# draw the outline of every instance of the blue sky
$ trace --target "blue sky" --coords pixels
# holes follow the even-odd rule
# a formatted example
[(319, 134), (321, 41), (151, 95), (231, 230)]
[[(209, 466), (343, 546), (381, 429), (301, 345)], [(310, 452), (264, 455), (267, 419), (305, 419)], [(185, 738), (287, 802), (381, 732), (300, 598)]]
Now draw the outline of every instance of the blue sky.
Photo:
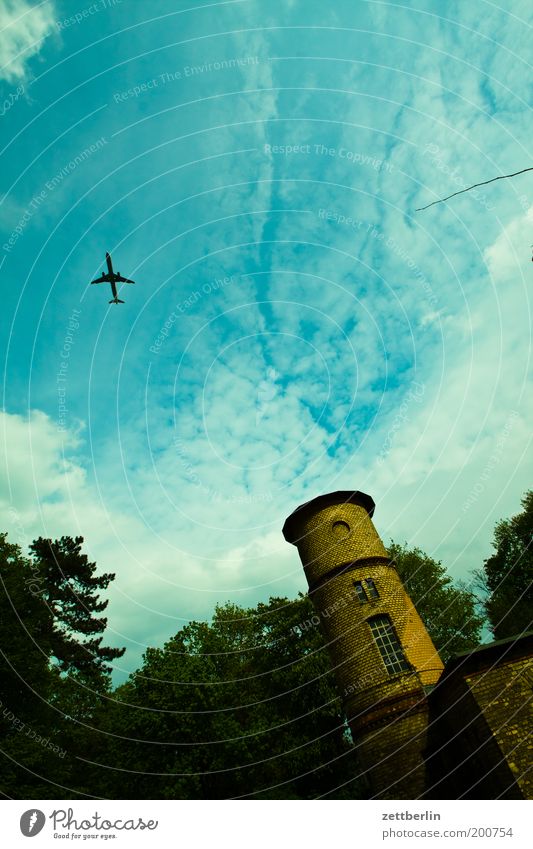
[[(118, 575), (110, 593), (108, 643), (129, 646), (116, 674), (135, 668), (146, 645), (160, 644), (191, 618), (208, 618), (216, 602), (254, 604), (272, 594), (293, 596), (306, 585), (297, 553), (280, 535), (285, 517), (302, 501), (335, 489), (363, 489), (377, 501), (375, 522), (383, 538), (416, 544), (443, 560), (454, 577), (464, 577), (489, 554), (494, 522), (519, 510), (520, 496), (529, 487), (531, 308), (532, 175), (499, 182), (418, 213), (414, 209), (472, 183), (531, 166), (531, 16), (528, 3), (403, 3), (297, 0), (215, 3), (6, 1), (0, 6), (1, 170), (0, 197), (3, 381), (1, 502), (5, 528), (24, 548), (36, 535), (83, 534), (90, 557)], [(105, 250), (112, 252), (115, 268), (138, 282), (123, 289), (124, 306), (108, 305), (109, 287), (88, 285), (103, 269)]]

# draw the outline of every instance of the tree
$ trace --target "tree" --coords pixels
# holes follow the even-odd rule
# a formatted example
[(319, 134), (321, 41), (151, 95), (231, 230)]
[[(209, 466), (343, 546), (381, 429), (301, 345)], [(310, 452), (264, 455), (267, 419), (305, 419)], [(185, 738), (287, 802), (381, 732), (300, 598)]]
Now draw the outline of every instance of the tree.
[(15, 798), (70, 798), (70, 785), (79, 786), (84, 793), (82, 756), (89, 757), (92, 743), (91, 725), (97, 709), (111, 688), (108, 663), (125, 650), (101, 647), (102, 637), (94, 638), (105, 630), (106, 620), (92, 615), (105, 609), (108, 601), (100, 602), (95, 591), (107, 588), (114, 575), (93, 576), (96, 566), (81, 553), (82, 538), (63, 537), (53, 542), (39, 538), (29, 547), (34, 558), (24, 558), (19, 547), (8, 543), (5, 533), (0, 538), (0, 731), (3, 757), (0, 769), (0, 792)]
[(521, 500), (522, 512), (510, 518), (499, 521), (495, 526), (493, 546), (497, 552), (484, 561), (484, 569), (477, 574), (487, 595), (484, 605), (495, 639), (501, 639), (522, 633), (533, 627), (533, 490), (528, 490)]
[(12, 712), (20, 719), (28, 719), (39, 712), (38, 699), (33, 698), (34, 692), (47, 699), (51, 678), (48, 662), (50, 651), (49, 635), (51, 626), (51, 614), (40, 600), (34, 574), (28, 559), (23, 557), (20, 546), (8, 543), (6, 534), (0, 534), (0, 699), (2, 706)]
[(393, 542), (388, 546), (389, 553), (395, 564), (402, 581), (444, 662), (453, 654), (474, 647), (479, 644), (484, 617), (477, 612), (478, 603), (475, 594), (462, 585), (454, 585), (440, 561), (435, 560), (417, 547), (412, 548)]
[(19, 546), (9, 543), (6, 534), (0, 534), (0, 745), (2, 753), (0, 763), (0, 793), (8, 797), (33, 798), (57, 797), (57, 792), (50, 794), (44, 776), (50, 773), (59, 749), (57, 745), (58, 728), (48, 704), (54, 687), (54, 672), (49, 666), (50, 648), (51, 614), (39, 595), (39, 585), (31, 561), (23, 556)]
[(357, 798), (361, 790), (357, 783), (358, 770), (322, 635), (314, 625), (306, 626), (314, 614), (309, 598), (303, 596), (293, 601), (276, 597), (249, 610), (230, 603), (216, 609), (211, 623), (193, 622), (180, 630), (163, 648), (147, 650), (142, 667), (115, 693), (116, 701), (109, 706), (101, 728), (107, 732), (97, 761), (120, 770), (102, 769), (95, 777), (95, 785), (104, 796), (136, 798), (258, 798), (309, 799), (325, 795), (335, 798)]
[[(11, 706), (30, 711), (33, 688), (38, 695), (32, 723), (66, 754), (55, 755), (10, 731), (5, 749), (13, 758), (0, 786), (8, 796), (22, 798), (221, 798), (296, 799), (365, 797), (364, 787), (322, 632), (309, 597), (275, 598), (248, 609), (229, 602), (216, 608), (211, 622), (190, 622), (161, 648), (148, 648), (140, 668), (123, 685), (111, 692), (108, 663), (124, 651), (101, 646), (106, 620), (98, 617), (108, 603), (98, 600), (97, 590), (106, 589), (114, 575), (95, 576), (95, 567), (81, 552), (82, 539), (36, 540), (31, 547), (33, 560), (23, 558), (19, 549), (0, 537), (0, 570), (6, 590), (1, 610), (7, 623), (0, 635), (4, 655), (22, 674), (23, 689), (13, 691)], [(406, 587), (444, 660), (452, 653), (477, 645), (482, 618), (475, 613), (475, 598), (467, 588), (454, 586), (441, 564), (420, 551), (393, 543), (389, 548)], [(8, 665), (4, 664), (0, 689), (8, 679)], [(27, 631), (18, 622), (31, 623)]]
[[(82, 537), (73, 538), (65, 536), (58, 540), (37, 538), (30, 547), (33, 557), (33, 566), (39, 578), (41, 588), (40, 595), (52, 614), (52, 626), (50, 634), (51, 654), (56, 661), (61, 672), (75, 672), (92, 679), (93, 684), (112, 670), (108, 663), (124, 654), (125, 648), (102, 647), (102, 637), (90, 636), (104, 632), (107, 624), (107, 618), (95, 618), (93, 614), (102, 612), (107, 606), (109, 600), (99, 601), (96, 590), (106, 589), (116, 575), (111, 573), (95, 576), (96, 564), (89, 561), (86, 555), (81, 553)], [(81, 641), (80, 635), (92, 637)]]

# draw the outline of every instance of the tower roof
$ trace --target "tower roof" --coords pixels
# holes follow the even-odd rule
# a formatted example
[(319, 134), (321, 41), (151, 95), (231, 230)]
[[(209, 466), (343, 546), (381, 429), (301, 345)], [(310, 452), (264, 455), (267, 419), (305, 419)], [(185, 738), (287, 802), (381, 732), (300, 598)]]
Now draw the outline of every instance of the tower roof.
[(284, 524), (282, 531), (285, 538), (288, 542), (293, 543), (299, 537), (298, 528), (301, 522), (311, 514), (316, 512), (326, 507), (336, 504), (344, 504), (350, 502), (364, 507), (371, 518), (375, 508), (375, 503), (371, 496), (359, 491), (337, 491), (330, 493), (321, 495), (299, 506), (289, 515)]

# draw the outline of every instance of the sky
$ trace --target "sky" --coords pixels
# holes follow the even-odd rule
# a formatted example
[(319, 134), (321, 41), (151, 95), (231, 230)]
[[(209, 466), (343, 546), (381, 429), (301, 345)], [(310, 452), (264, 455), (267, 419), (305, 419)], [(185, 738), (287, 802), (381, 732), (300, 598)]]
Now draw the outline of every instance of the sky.
[[(532, 172), (480, 188), (423, 211), (416, 209), (473, 183), (531, 167), (531, 7), (527, 1), (462, 3), (287, 0), (231, 0), (219, 3), (119, 0), (80, 2), (0, 0), (0, 253), (2, 380), (0, 505), (8, 537), (25, 551), (35, 536), (83, 535), (88, 556), (117, 577), (109, 589), (107, 644), (128, 647), (115, 669), (116, 681), (138, 666), (147, 646), (161, 645), (191, 619), (209, 619), (217, 603), (253, 604), (308, 589), (297, 552), (281, 535), (284, 519), (301, 503), (327, 491), (361, 489), (376, 500), (375, 524), (384, 541), (406, 542), (441, 560), (455, 579), (467, 580), (490, 554), (494, 523), (520, 511), (520, 498), (531, 485), (530, 420)], [(109, 304), (109, 285), (89, 285), (104, 269), (106, 250), (121, 273), (137, 282), (120, 290), (124, 305)]]

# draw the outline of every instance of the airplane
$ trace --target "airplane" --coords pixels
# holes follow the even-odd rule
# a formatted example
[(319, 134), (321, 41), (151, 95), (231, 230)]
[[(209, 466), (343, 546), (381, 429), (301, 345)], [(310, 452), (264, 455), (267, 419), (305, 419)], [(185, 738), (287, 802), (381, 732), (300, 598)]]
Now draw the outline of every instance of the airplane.
[(113, 269), (110, 253), (106, 252), (106, 258), (108, 273), (104, 273), (98, 278), (92, 281), (90, 285), (106, 282), (110, 282), (112, 291), (113, 299), (109, 301), (110, 304), (126, 303), (122, 300), (118, 299), (116, 284), (118, 282), (122, 282), (130, 284), (134, 284), (134, 281), (126, 278), (120, 275), (120, 272), (115, 273)]

